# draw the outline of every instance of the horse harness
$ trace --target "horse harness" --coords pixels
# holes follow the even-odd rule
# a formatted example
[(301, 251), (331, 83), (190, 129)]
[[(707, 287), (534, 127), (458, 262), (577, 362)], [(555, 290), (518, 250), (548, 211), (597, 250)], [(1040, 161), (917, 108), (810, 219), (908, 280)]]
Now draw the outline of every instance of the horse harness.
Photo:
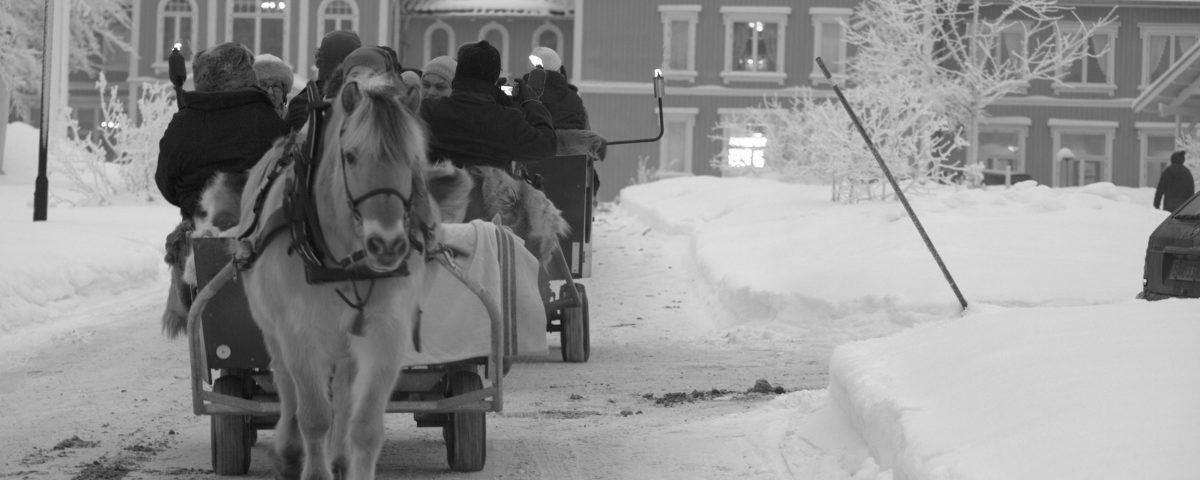
[[(348, 205), (356, 221), (362, 221), (358, 206), (367, 199), (381, 195), (398, 197), (403, 204), (411, 249), (397, 269), (385, 272), (371, 270), (360, 263), (367, 255), (361, 248), (340, 259), (333, 258), (321, 229), (313, 188), (316, 172), (321, 160), (321, 137), (325, 112), (331, 105), (322, 98), (314, 82), (309, 82), (309, 129), (303, 146), (297, 140), (297, 135), (292, 134), (285, 145), (283, 154), (278, 158), (258, 191), (253, 207), (251, 224), (238, 237), (240, 248), (235, 260), (238, 271), (250, 268), (260, 252), (281, 232), (290, 230), (292, 241), (287, 254), (297, 254), (305, 264), (306, 282), (311, 285), (350, 281), (352, 286), (354, 301), (340, 290), (335, 290), (339, 297), (358, 313), (349, 331), (355, 335), (361, 335), (364, 320), (362, 311), (369, 300), (376, 280), (387, 278), (409, 276), (408, 255), (415, 251), (430, 257), (437, 253), (445, 253), (442, 248), (435, 252), (425, 246), (426, 239), (433, 238), (431, 227), (419, 221), (414, 222), (412, 199), (393, 188), (376, 188), (356, 198), (352, 195), (346, 170), (344, 151), (339, 154)], [(259, 235), (254, 235), (261, 223), (266, 200), (272, 186), (289, 166), (294, 174), (285, 188), (281, 221), (271, 215), (265, 222), (271, 229)], [(358, 281), (369, 281), (365, 296), (359, 293)]]

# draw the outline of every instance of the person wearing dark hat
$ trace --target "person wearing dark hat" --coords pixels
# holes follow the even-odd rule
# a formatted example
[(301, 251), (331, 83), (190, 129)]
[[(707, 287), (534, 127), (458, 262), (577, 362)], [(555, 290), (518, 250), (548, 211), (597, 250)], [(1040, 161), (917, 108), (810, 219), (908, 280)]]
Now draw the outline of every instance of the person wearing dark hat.
[[(329, 33), (324, 36), (315, 54), (316, 66), (318, 71), (318, 75), (316, 80), (317, 86), (323, 89), (326, 82), (342, 62), (346, 56), (361, 46), (361, 41), (355, 32), (346, 30), (337, 30)], [(288, 105), (286, 120), (292, 130), (299, 130), (306, 123), (308, 116), (307, 87), (292, 98)]]
[(1184, 151), (1175, 151), (1170, 158), (1170, 165), (1162, 171), (1155, 193), (1153, 204), (1156, 209), (1160, 207), (1168, 212), (1172, 212), (1195, 194), (1195, 187), (1193, 177), (1190, 171), (1184, 164), (1186, 155)]
[[(253, 167), (278, 137), (287, 133), (288, 126), (277, 112), (269, 94), (258, 86), (253, 54), (243, 45), (230, 42), (197, 53), (193, 62), (195, 91), (181, 93), (185, 107), (173, 116), (160, 141), (155, 181), (165, 200), (179, 208), (182, 219), (178, 227), (167, 237), (166, 260), (171, 266), (171, 287), (163, 317), (164, 333), (173, 338), (182, 332), (191, 300), (190, 289), (183, 280), (182, 252), (186, 250), (186, 240), (196, 220), (205, 213), (198, 206), (205, 184), (218, 172), (241, 173)], [(219, 229), (231, 226), (214, 223)]]
[(502, 105), (497, 98), (505, 96), (496, 84), (501, 70), (500, 54), (497, 49), (485, 40), (460, 46), (450, 97), (430, 98), (421, 104), (420, 115), (431, 132), (429, 157), (432, 161), (447, 160), (459, 165), (471, 165), (509, 169), (511, 162), (538, 160), (553, 156), (556, 150), (556, 138), (552, 117), (544, 105), (537, 99), (540, 92), (535, 92), (526, 82), (516, 85), (523, 100), (511, 107)]

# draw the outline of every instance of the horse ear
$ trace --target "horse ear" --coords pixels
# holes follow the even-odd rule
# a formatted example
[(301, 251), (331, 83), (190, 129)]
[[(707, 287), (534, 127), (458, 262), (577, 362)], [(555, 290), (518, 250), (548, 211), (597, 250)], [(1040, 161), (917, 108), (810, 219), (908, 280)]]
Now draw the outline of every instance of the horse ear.
[(351, 112), (360, 101), (362, 95), (359, 89), (357, 82), (350, 82), (345, 84), (341, 90), (340, 98), (344, 112)]
[(410, 113), (416, 114), (419, 110), (421, 99), (420, 88), (409, 88), (407, 91), (398, 96), (397, 99)]

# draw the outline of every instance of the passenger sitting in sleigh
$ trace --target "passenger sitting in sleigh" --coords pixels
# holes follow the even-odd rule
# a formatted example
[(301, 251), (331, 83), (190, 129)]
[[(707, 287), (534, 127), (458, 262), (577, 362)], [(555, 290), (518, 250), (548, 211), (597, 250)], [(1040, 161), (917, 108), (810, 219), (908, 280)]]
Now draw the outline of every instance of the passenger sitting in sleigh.
[[(429, 159), (434, 162), (448, 162), (467, 169), (475, 183), (465, 208), (443, 220), (454, 223), (479, 219), (490, 220), (497, 216), (526, 242), (526, 247), (545, 264), (563, 235), (570, 230), (558, 209), (538, 190), (512, 175), (512, 164), (546, 159), (555, 155), (557, 143), (552, 116), (539, 99), (542, 93), (530, 87), (529, 82), (521, 82), (515, 87), (523, 101), (513, 103), (497, 85), (501, 70), (500, 55), (497, 49), (485, 40), (460, 46), (450, 96), (424, 99), (420, 107), (420, 116), (429, 127)], [(437, 185), (431, 185), (431, 193), (440, 201)]]
[(186, 107), (174, 115), (161, 139), (155, 179), (163, 198), (180, 209), (181, 222), (167, 238), (165, 260), (171, 267), (171, 288), (163, 320), (164, 333), (172, 339), (184, 330), (191, 301), (190, 287), (183, 281), (185, 259), (188, 253), (187, 239), (197, 221), (203, 221), (223, 230), (237, 223), (237, 218), (207, 218), (208, 212), (199, 207), (201, 194), (205, 186), (219, 172), (240, 173), (250, 169), (272, 145), (275, 139), (289, 131), (267, 92), (259, 87), (255, 71), (253, 54), (243, 45), (230, 42), (197, 53), (193, 62), (195, 91), (182, 93)]

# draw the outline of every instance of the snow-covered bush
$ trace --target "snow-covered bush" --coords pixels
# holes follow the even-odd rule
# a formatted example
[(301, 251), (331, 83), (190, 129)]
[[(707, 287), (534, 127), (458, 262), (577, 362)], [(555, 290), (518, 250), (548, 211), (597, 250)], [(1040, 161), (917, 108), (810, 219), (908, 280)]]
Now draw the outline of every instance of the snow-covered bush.
[(154, 174), (157, 163), (159, 141), (176, 109), (172, 86), (166, 83), (145, 83), (141, 85), (136, 119), (127, 112), (115, 85), (109, 86), (102, 73), (96, 85), (100, 93), (102, 123), (99, 128), (87, 133), (81, 132), (77, 120), (73, 118), (69, 109), (60, 112), (59, 119), (66, 127), (66, 138), (53, 142), (51, 173), (65, 180), (66, 193), (54, 192), (55, 203), (73, 205), (108, 205), (118, 198), (127, 196), (140, 201), (150, 201), (157, 197)]

